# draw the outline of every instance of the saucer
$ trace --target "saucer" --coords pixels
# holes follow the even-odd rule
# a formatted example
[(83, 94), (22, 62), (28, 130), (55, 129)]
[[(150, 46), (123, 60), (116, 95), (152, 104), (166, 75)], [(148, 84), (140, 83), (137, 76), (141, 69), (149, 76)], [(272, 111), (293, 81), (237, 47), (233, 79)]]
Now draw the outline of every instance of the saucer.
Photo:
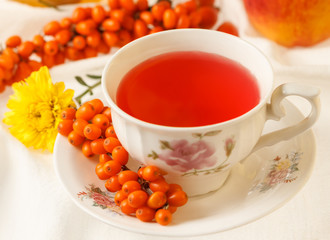
[[(297, 194), (305, 184), (311, 175), (315, 159), (316, 144), (314, 135), (311, 129), (291, 139), (278, 143), (270, 147), (263, 148), (252, 154), (234, 167), (222, 188), (217, 191), (202, 196), (190, 198), (187, 204), (179, 209), (174, 213), (172, 223), (165, 227), (155, 223), (146, 223), (121, 213), (119, 208), (113, 202), (114, 194), (107, 192), (104, 186), (104, 181), (99, 180), (94, 171), (98, 159), (87, 159), (78, 148), (71, 146), (65, 137), (59, 135), (56, 140), (54, 151), (54, 162), (56, 174), (71, 198), (79, 207), (94, 217), (110, 225), (129, 231), (145, 234), (163, 236), (194, 236), (215, 233), (235, 228), (264, 217), (282, 206)], [(299, 122), (303, 117), (302, 113), (288, 100), (284, 100), (283, 104), (288, 114), (278, 122), (268, 121), (263, 132), (269, 132)]]

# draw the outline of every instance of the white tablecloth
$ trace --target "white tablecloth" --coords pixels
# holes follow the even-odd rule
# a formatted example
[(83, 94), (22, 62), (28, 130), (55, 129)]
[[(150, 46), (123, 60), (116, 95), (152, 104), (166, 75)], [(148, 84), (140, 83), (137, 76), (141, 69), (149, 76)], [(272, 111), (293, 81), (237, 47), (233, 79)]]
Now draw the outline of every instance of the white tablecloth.
[[(313, 128), (316, 136), (317, 146), (316, 164), (312, 176), (305, 186), (292, 200), (276, 211), (267, 216), (241, 227), (221, 233), (196, 237), (195, 240), (208, 239), (252, 239), (257, 240), (272, 239), (295, 240), (330, 239), (330, 158), (330, 127), (330, 39), (310, 48), (297, 48), (287, 49), (265, 39), (252, 28), (247, 20), (241, 0), (223, 0), (220, 21), (229, 20), (238, 26), (241, 37), (253, 44), (260, 49), (267, 55), (274, 67), (276, 85), (285, 82), (301, 82), (317, 86), (322, 90), (321, 97), (322, 110), (320, 118)], [(77, 207), (69, 197), (57, 178), (54, 171), (52, 154), (25, 148), (21, 143), (9, 134), (7, 127), (1, 121), (0, 128), (0, 239), (6, 240), (13, 239), (32, 239), (36, 240), (65, 239), (99, 239), (133, 239), (137, 240), (146, 239), (166, 239), (166, 237), (157, 237), (138, 234), (115, 228), (97, 220)], [(9, 1), (0, 0), (0, 44), (4, 43), (5, 39), (14, 34), (18, 34), (25, 40), (30, 40), (36, 34), (40, 32), (44, 24), (54, 19), (59, 19), (70, 14), (75, 6), (69, 5), (61, 8), (61, 12), (50, 8), (34, 8)], [(54, 81), (64, 81), (67, 88), (79, 89), (73, 78), (76, 74), (82, 76), (86, 73), (100, 74), (103, 66), (109, 56), (104, 56), (94, 59), (84, 60), (55, 67), (50, 71)], [(7, 88), (5, 92), (0, 95), (0, 119), (2, 119), (11, 90)], [(304, 104), (298, 101), (298, 106)]]

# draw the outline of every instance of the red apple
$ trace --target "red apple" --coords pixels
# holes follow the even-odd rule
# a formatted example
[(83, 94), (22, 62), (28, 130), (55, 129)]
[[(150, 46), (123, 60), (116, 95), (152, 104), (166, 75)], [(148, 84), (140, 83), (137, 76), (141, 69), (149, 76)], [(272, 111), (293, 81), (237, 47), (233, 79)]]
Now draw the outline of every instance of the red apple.
[(247, 14), (252, 25), (264, 36), (286, 47), (303, 46), (310, 46), (320, 42), (330, 37), (330, 4), (329, 0), (244, 0), (244, 3)]

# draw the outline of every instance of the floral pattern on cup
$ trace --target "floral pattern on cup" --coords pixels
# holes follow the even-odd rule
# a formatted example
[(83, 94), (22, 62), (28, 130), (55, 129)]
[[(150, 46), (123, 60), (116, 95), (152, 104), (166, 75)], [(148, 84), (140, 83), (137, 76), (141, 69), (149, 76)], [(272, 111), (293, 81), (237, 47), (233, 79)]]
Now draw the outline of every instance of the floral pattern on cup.
[(287, 154), (283, 156), (279, 156), (275, 157), (272, 161), (273, 163), (270, 168), (268, 173), (261, 183), (258, 184), (255, 188), (259, 190), (261, 192), (266, 192), (269, 190), (274, 188), (280, 184), (287, 183), (289, 183), (297, 179), (297, 174), (296, 174), (299, 170), (298, 166), (301, 158), (302, 153), (300, 152), (292, 152), (294, 153)]
[(83, 200), (88, 199), (92, 199), (93, 201), (93, 206), (102, 208), (103, 209), (108, 209), (115, 213), (122, 215), (120, 208), (120, 207), (115, 204), (114, 197), (110, 192), (106, 191), (102, 191), (99, 187), (95, 187), (94, 184), (90, 184), (89, 187), (85, 186), (86, 192), (84, 191), (78, 193), (77, 195), (79, 199)]
[(224, 169), (229, 164), (225, 164), (235, 146), (235, 142), (233, 138), (226, 139), (224, 149), (226, 153), (226, 158), (218, 167), (212, 168), (213, 166), (217, 164), (217, 159), (215, 155), (215, 147), (211, 145), (206, 141), (203, 140), (204, 137), (209, 137), (217, 135), (221, 133), (221, 130), (218, 131), (212, 131), (201, 134), (202, 133), (195, 133), (192, 135), (194, 138), (198, 138), (198, 140), (192, 143), (185, 139), (176, 140), (168, 141), (160, 140), (160, 149), (163, 150), (159, 153), (153, 151), (147, 156), (154, 159), (158, 159), (163, 161), (174, 169), (182, 173), (182, 176), (196, 175), (201, 174), (208, 174), (218, 172)]

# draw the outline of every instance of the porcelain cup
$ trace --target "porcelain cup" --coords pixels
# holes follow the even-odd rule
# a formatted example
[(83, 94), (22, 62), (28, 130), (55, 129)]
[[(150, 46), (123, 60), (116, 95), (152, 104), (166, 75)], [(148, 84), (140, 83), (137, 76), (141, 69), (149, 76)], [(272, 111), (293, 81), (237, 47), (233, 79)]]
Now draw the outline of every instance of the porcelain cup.
[[(120, 49), (110, 58), (105, 67), (102, 76), (102, 88), (108, 103), (112, 111), (113, 126), (119, 139), (132, 158), (145, 165), (156, 165), (168, 173), (166, 177), (168, 181), (180, 184), (189, 196), (201, 195), (218, 189), (223, 185), (229, 174), (231, 169), (235, 164), (244, 159), (252, 152), (257, 150), (291, 138), (310, 128), (318, 118), (320, 109), (319, 104), (319, 89), (297, 83), (288, 83), (281, 85), (274, 89), (274, 80), (272, 67), (268, 60), (256, 47), (237, 37), (213, 30), (195, 29), (182, 29), (165, 31), (146, 36), (133, 41)], [(197, 127), (172, 127), (153, 124), (142, 121), (127, 114), (116, 105), (116, 97), (117, 89), (124, 75), (136, 65), (154, 56), (173, 51), (200, 51), (218, 54), (238, 62), (250, 71), (257, 80), (261, 96), (259, 104), (249, 111), (234, 119), (216, 124)], [(292, 95), (296, 95), (307, 99), (311, 106), (309, 115), (294, 125), (263, 135), (262, 134), (265, 123), (268, 119), (279, 120), (286, 114), (281, 104), (282, 99)]]

